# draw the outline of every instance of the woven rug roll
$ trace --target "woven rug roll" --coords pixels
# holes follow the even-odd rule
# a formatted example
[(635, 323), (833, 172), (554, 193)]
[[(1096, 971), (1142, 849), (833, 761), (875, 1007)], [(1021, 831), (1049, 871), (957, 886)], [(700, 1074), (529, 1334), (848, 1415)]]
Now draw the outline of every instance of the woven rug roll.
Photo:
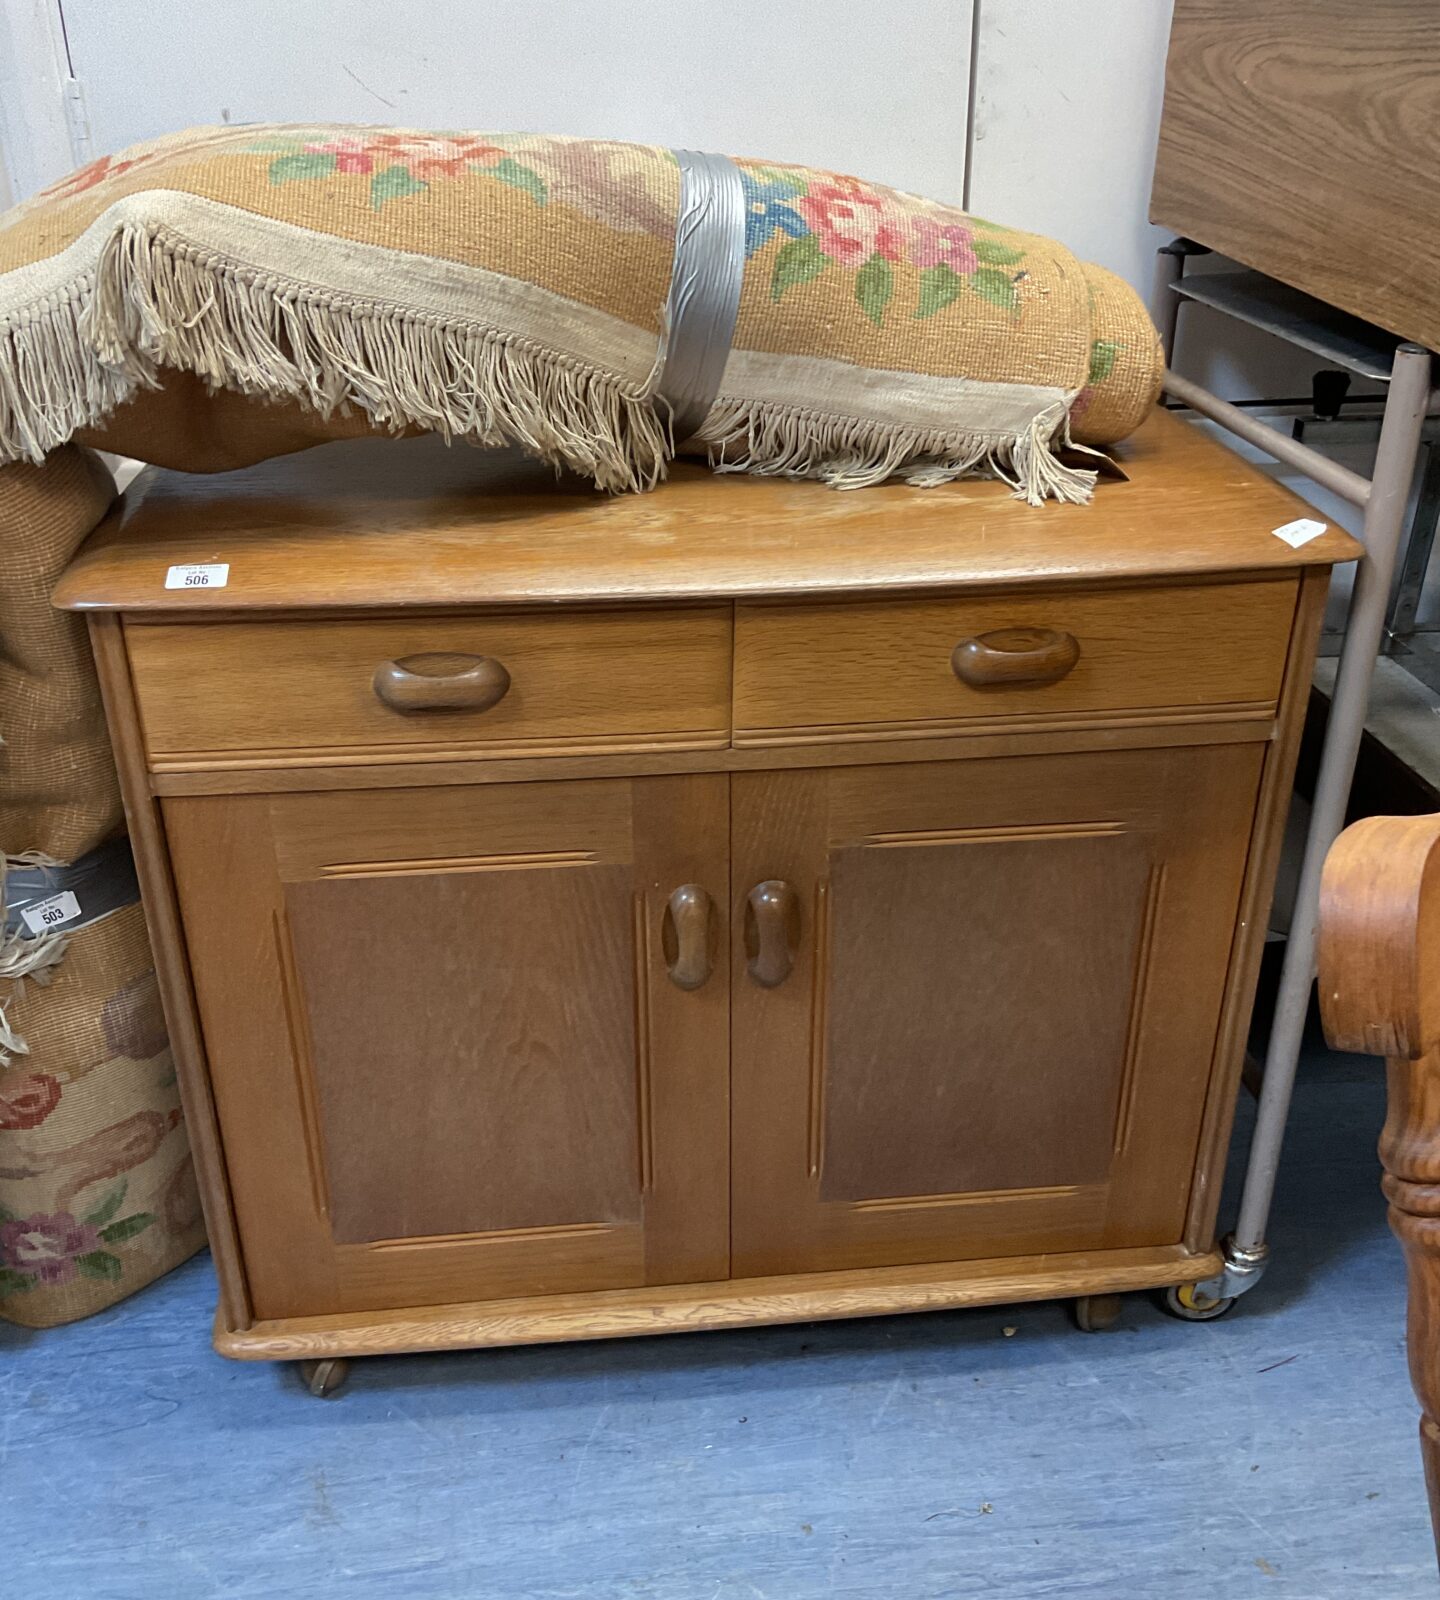
[(1027, 498), (1085, 499), (1094, 476), (1066, 453), (1068, 444), (1106, 445), (1136, 427), (1158, 395), (1159, 343), (1135, 292), (1054, 242), (851, 177), (749, 159), (722, 163), (733, 206), (737, 269), (732, 332), (703, 411), (681, 430), (667, 401), (666, 366), (680, 337), (671, 276), (691, 232), (680, 159), (664, 148), (587, 140), (315, 126), (198, 129), (100, 159), (0, 219), (0, 459), (36, 459), (75, 436), (184, 467), (217, 464), (204, 424), (182, 424), (198, 441), (190, 461), (165, 440), (178, 375), (193, 375), (211, 389), (287, 405), (282, 417), (255, 425), (274, 451), (342, 429), (426, 429), (487, 443), (517, 443), (614, 491), (652, 487), (687, 434), (721, 468), (810, 476), (854, 488), (897, 474), (924, 485), (979, 471), (1002, 474)]

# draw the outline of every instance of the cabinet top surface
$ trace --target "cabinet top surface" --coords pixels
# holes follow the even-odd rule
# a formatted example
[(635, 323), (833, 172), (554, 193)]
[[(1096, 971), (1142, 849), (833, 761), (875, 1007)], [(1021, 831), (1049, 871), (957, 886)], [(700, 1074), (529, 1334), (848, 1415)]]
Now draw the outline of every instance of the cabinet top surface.
[[(1271, 531), (1311, 511), (1303, 501), (1185, 421), (1158, 410), (1138, 433), (1113, 452), (1126, 478), (1102, 477), (1091, 506), (1025, 506), (1001, 482), (969, 480), (924, 490), (896, 484), (842, 493), (815, 483), (714, 474), (699, 464), (677, 463), (668, 482), (648, 495), (609, 497), (509, 453), (445, 447), (436, 439), (350, 441), (212, 476), (148, 469), (77, 555), (53, 595), (61, 608), (187, 613), (274, 609), (535, 604), (921, 592), (960, 586), (1166, 578), (1293, 569), (1354, 559), (1360, 547), (1337, 527), (1295, 550)], [(227, 563), (224, 588), (165, 588), (171, 565)]]

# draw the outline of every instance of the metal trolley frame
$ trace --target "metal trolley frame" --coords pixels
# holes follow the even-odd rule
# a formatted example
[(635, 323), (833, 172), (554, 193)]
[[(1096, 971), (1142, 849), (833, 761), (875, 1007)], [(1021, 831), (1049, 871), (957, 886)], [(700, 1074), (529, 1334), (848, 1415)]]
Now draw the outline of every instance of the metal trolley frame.
[[(1382, 645), (1408, 498), (1427, 413), (1440, 407), (1440, 390), (1432, 389), (1432, 355), (1425, 348), (1393, 339), (1255, 274), (1236, 275), (1220, 293), (1218, 276), (1183, 277), (1184, 259), (1199, 248), (1178, 239), (1158, 252), (1154, 304), (1168, 363), (1182, 301), (1197, 300), (1387, 386), (1373, 477), (1365, 478), (1167, 369), (1163, 386), (1167, 394), (1275, 459), (1295, 469), (1363, 511), (1362, 543), (1333, 692), (1260, 1091), (1258, 1111), (1237, 1222), (1223, 1243), (1224, 1269), (1212, 1279), (1171, 1294), (1172, 1310), (1198, 1321), (1218, 1315), (1259, 1280), (1268, 1261), (1267, 1228), (1316, 962), (1316, 931), (1321, 871), (1329, 848), (1340, 831), (1366, 719), (1372, 673)], [(1390, 361), (1378, 359), (1375, 334)]]

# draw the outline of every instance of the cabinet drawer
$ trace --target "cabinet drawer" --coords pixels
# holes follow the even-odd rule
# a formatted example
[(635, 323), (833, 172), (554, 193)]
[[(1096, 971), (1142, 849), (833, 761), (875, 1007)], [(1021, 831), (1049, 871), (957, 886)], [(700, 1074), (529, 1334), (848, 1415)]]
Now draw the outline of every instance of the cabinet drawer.
[(522, 614), (130, 625), (127, 641), (147, 750), (156, 769), (422, 759), (480, 748), (490, 753), (567, 754), (630, 749), (714, 747), (728, 742), (731, 614), (726, 606), (647, 611)]
[(1106, 720), (1128, 714), (1163, 720), (1204, 714), (1265, 716), (1273, 709), (1280, 687), (1297, 593), (1294, 580), (1257, 583), (1098, 591), (1061, 591), (967, 598), (789, 606), (740, 605), (735, 622), (735, 743), (760, 744), (804, 737), (908, 735), (964, 731), (967, 725), (986, 727)]

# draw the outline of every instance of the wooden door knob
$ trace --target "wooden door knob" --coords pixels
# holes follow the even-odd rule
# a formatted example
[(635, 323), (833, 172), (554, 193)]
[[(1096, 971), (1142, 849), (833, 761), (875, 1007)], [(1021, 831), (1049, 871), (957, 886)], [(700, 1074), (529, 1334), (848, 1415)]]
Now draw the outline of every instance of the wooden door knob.
[(693, 991), (703, 986), (711, 975), (713, 964), (712, 951), (714, 918), (712, 898), (702, 886), (693, 883), (680, 886), (669, 896), (662, 926), (662, 944), (670, 980), (682, 990)]
[(493, 658), (459, 653), (424, 653), (384, 662), (375, 671), (372, 682), (375, 695), (391, 709), (406, 713), (429, 710), (489, 710), (505, 696), (512, 683), (505, 665)]
[(1069, 632), (1043, 628), (1017, 627), (991, 631), (960, 642), (952, 653), (951, 664), (956, 677), (969, 686), (979, 688), (1009, 684), (1045, 685), (1059, 681), (1075, 667), (1081, 654), (1078, 642)]
[(782, 880), (765, 880), (755, 885), (747, 896), (745, 935), (748, 974), (761, 987), (773, 988), (784, 982), (793, 970), (795, 948), (799, 943), (800, 923), (799, 898), (791, 885)]

